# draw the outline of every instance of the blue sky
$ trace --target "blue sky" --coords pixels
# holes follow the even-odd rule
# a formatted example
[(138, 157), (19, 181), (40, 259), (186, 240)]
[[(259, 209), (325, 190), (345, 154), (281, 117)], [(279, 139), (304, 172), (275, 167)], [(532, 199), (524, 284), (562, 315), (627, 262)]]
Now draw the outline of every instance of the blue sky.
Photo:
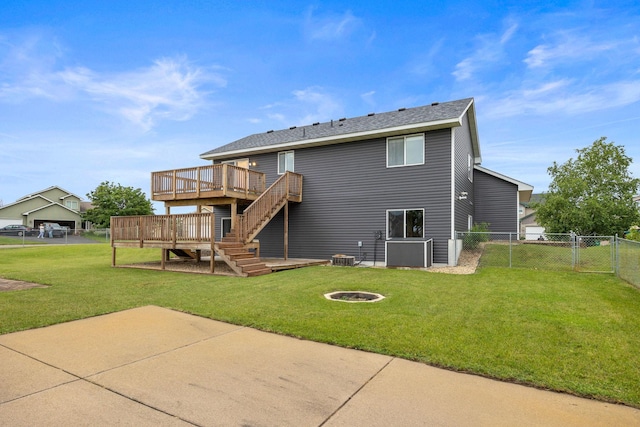
[(603, 135), (622, 146), (634, 161), (631, 171), (640, 178), (640, 4), (636, 1), (593, 2), (489, 1), (404, 1), (351, 2), (247, 1), (108, 1), (4, 0), (0, 9), (0, 199), (5, 204), (55, 184), (83, 198), (104, 180), (149, 191), (150, 172), (204, 164), (199, 154), (250, 134), (292, 126), (471, 97), (475, 98), (483, 166), (535, 186), (535, 192), (545, 191), (550, 181), (546, 170), (554, 161), (562, 163)]

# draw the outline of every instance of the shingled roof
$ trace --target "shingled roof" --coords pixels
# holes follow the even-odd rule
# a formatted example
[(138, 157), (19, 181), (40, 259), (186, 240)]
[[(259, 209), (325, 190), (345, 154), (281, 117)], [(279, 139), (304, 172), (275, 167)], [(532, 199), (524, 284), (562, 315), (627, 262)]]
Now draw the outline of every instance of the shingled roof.
[(473, 97), (459, 100), (406, 109), (402, 108), (395, 111), (351, 118), (343, 118), (326, 122), (255, 134), (243, 138), (204, 153), (199, 156), (208, 160), (230, 158), (235, 156), (261, 153), (309, 146), (326, 145), (364, 139), (368, 137), (381, 137), (399, 134), (460, 126), (465, 113), (470, 109), (471, 132), (477, 159), (479, 156), (479, 149), (475, 123), (475, 113), (473, 107)]

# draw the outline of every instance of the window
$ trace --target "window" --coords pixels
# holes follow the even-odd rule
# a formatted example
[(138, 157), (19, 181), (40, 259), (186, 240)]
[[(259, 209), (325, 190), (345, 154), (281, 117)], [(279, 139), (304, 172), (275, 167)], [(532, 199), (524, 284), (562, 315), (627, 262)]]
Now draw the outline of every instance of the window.
[(414, 165), (424, 164), (424, 134), (389, 138), (387, 140), (387, 167), (392, 167)]
[(468, 215), (468, 222), (467, 227), (468, 231), (471, 231), (473, 227), (473, 217), (472, 215)]
[(221, 231), (222, 237), (225, 237), (231, 230), (231, 218), (229, 217), (224, 217), (226, 218), (221, 218)]
[(471, 154), (468, 154), (468, 180), (471, 182), (473, 182), (473, 162)]
[(78, 202), (73, 200), (68, 200), (66, 201), (65, 202), (65, 206), (70, 209), (78, 211)]
[(287, 151), (285, 152), (278, 152), (278, 174), (283, 174), (288, 171), (294, 172), (294, 151)]
[(235, 166), (241, 167), (247, 169), (248, 169), (250, 164), (248, 158), (243, 158), (245, 159), (238, 159), (226, 161), (222, 161), (221, 163), (225, 164), (229, 164)]
[(408, 209), (406, 210), (391, 210), (387, 211), (387, 238), (424, 238), (424, 209)]

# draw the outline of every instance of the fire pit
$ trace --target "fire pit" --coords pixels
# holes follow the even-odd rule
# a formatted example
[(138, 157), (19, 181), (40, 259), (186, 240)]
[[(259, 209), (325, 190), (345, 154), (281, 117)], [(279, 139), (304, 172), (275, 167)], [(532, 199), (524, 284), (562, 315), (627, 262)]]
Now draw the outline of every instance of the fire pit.
[(336, 301), (349, 302), (353, 303), (358, 302), (376, 302), (380, 301), (385, 298), (383, 295), (375, 293), (360, 291), (336, 291), (330, 293), (324, 294), (325, 298)]

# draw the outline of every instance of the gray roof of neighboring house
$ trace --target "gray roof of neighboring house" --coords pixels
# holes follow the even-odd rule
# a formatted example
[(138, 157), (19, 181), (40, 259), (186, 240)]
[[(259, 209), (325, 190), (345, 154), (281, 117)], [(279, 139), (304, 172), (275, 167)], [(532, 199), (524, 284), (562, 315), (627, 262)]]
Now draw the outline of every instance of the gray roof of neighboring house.
[(251, 135), (206, 152), (199, 156), (204, 159), (229, 158), (236, 155), (265, 152), (286, 148), (292, 148), (306, 146), (325, 145), (362, 139), (368, 136), (386, 136), (403, 133), (459, 126), (465, 113), (469, 110), (470, 126), (472, 130), (472, 137), (477, 159), (480, 158), (478, 139), (476, 133), (475, 114), (473, 97), (459, 100), (412, 108), (400, 109), (395, 111), (351, 118), (346, 118), (276, 131), (270, 131)]

